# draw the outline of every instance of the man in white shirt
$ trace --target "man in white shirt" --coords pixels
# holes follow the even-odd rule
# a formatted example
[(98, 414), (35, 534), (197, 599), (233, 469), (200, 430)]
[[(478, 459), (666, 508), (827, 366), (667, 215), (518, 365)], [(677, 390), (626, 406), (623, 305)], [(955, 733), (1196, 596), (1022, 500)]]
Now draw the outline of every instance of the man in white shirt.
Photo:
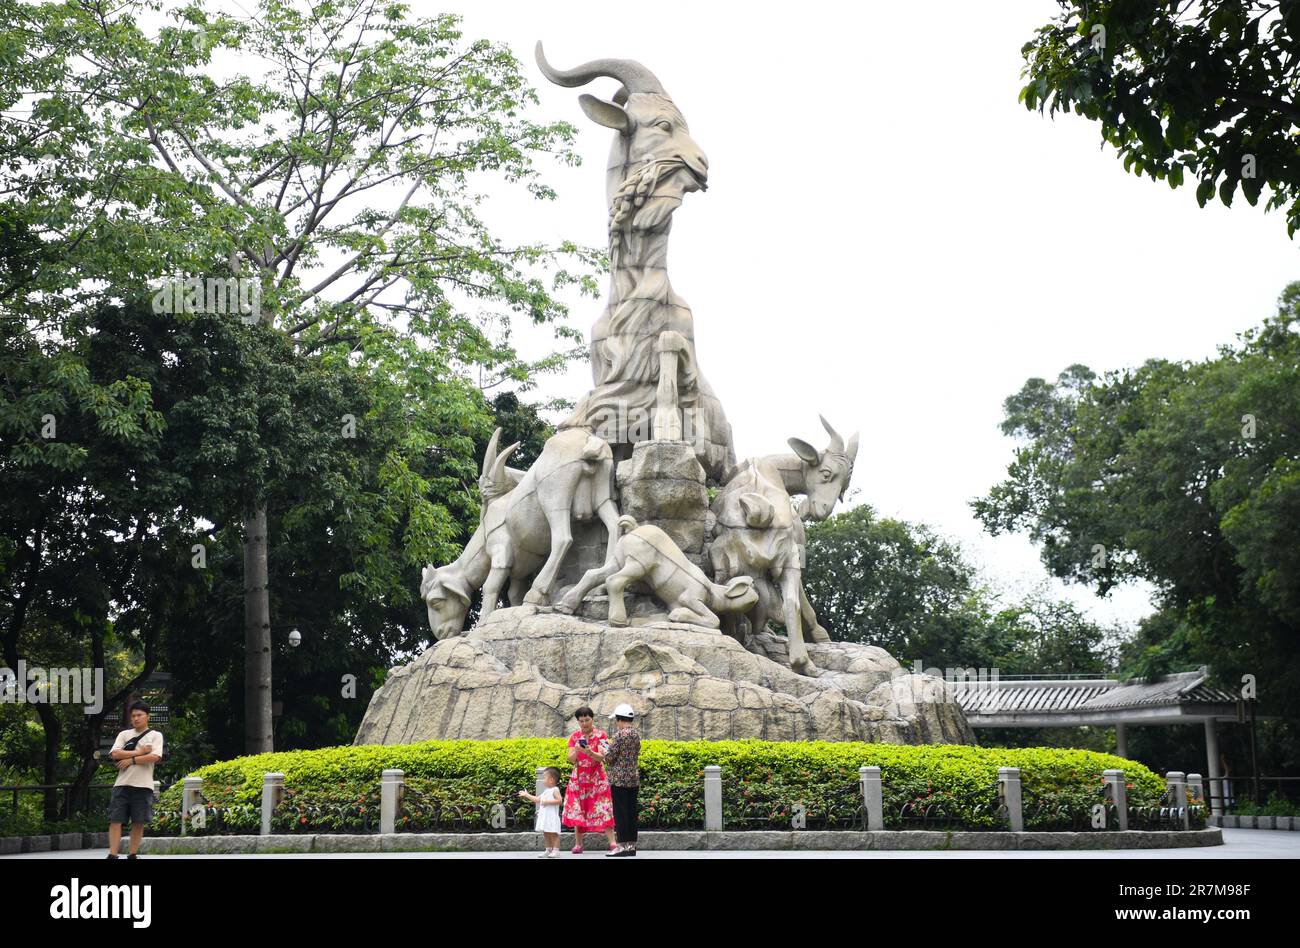
[(115, 762), (119, 772), (115, 781), (109, 806), (109, 859), (118, 858), (123, 823), (129, 818), (131, 823), (129, 858), (136, 859), (145, 828), (152, 816), (154, 764), (163, 757), (164, 739), (160, 732), (149, 727), (149, 706), (138, 699), (130, 705), (131, 727), (117, 734), (110, 756)]

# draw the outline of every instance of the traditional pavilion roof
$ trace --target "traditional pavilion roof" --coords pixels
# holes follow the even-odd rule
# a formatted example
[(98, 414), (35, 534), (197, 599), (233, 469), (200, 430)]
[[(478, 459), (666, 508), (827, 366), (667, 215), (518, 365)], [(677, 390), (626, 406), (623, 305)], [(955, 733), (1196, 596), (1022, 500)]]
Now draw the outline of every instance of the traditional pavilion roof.
[(1147, 680), (1106, 678), (1012, 679), (953, 681), (957, 701), (973, 726), (1043, 726), (1083, 724), (1148, 723), (1156, 724), (1183, 723), (1208, 718), (1238, 720), (1237, 697), (1224, 689), (1207, 684), (1208, 670), (1204, 665), (1196, 671), (1173, 674)]

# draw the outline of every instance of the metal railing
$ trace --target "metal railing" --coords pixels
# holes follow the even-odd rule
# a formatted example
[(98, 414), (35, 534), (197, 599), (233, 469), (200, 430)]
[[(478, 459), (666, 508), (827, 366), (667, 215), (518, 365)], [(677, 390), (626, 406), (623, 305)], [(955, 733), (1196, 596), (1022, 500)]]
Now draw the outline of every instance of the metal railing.
[(1300, 807), (1300, 777), (1270, 776), (1261, 776), (1257, 779), (1251, 776), (1204, 777), (1206, 802), (1214, 812), (1231, 813), (1241, 805), (1264, 806), (1275, 795), (1283, 798)]
[(67, 817), (72, 817), (93, 811), (94, 807), (89, 799), (92, 792), (112, 791), (113, 784), (91, 784), (83, 788), (86, 793), (87, 799), (85, 807), (70, 811), (69, 804), (69, 796), (74, 787), (72, 783), (62, 784), (21, 784), (0, 786), (0, 798), (9, 795), (10, 811), (15, 820), (20, 816), (21, 802), (21, 794), (28, 793), (40, 794), (42, 798), (51, 792), (62, 795), (60, 803), (57, 808), (59, 813)]

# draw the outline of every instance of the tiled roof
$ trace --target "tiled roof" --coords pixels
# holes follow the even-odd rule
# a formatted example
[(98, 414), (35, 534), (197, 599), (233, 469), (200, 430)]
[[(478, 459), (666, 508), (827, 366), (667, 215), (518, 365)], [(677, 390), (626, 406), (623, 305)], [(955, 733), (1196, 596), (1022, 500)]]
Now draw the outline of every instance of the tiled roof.
[(1107, 679), (1038, 681), (1009, 680), (953, 682), (957, 700), (968, 715), (1081, 713), (1131, 708), (1168, 707), (1191, 704), (1234, 704), (1238, 698), (1230, 692), (1205, 684), (1207, 671), (1204, 667), (1196, 671), (1169, 675), (1147, 681)]

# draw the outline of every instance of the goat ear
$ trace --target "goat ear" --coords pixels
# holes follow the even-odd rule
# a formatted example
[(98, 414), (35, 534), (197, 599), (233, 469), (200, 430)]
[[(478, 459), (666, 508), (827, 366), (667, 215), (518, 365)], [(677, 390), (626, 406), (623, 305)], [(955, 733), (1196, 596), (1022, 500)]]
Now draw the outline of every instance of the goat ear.
[(727, 586), (726, 593), (726, 598), (731, 599), (741, 598), (749, 593), (753, 586), (753, 581), (751, 577), (747, 576), (739, 576), (730, 581)]
[(815, 465), (819, 463), (821, 457), (820, 452), (807, 442), (797, 438), (790, 438), (787, 443), (801, 460), (810, 465)]
[(441, 599), (459, 599), (463, 605), (468, 606), (472, 592), (464, 578), (454, 574), (440, 578), (432, 588), (437, 590)]
[(427, 601), (431, 599), (436, 600), (445, 598), (442, 585), (438, 577), (435, 572), (422, 586), (422, 597)]
[(615, 130), (625, 135), (631, 132), (631, 122), (626, 112), (619, 106), (599, 99), (589, 94), (582, 94), (579, 98), (580, 105), (588, 117), (598, 124)]

